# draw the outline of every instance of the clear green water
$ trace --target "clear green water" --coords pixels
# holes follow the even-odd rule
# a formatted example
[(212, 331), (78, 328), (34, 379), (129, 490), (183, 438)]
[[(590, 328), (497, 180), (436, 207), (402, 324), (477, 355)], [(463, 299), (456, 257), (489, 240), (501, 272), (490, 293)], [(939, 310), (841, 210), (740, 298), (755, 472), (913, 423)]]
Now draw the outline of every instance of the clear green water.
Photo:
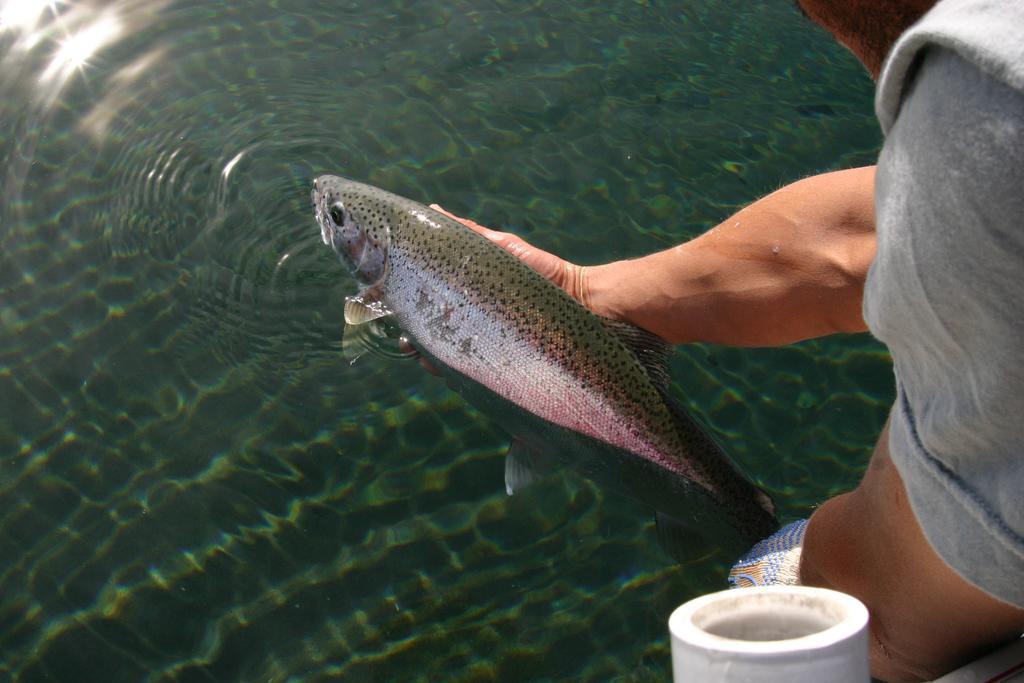
[[(656, 544), (650, 511), (566, 471), (511, 499), (502, 492), (504, 435), (417, 366), (367, 357), (352, 367), (340, 358), (341, 302), (355, 287), (320, 240), (308, 203), (311, 178), (323, 172), (344, 174), (521, 233), (539, 245), (584, 263), (646, 253), (700, 233), (744, 203), (803, 174), (871, 162), (881, 140), (871, 113), (871, 84), (856, 62), (782, 0), (552, 2), (352, 0), (348, 2), (7, 2), (0, 11), (0, 681), (651, 681), (669, 678), (666, 616), (684, 599), (723, 586), (726, 556), (674, 567)], [(792, 519), (856, 482), (891, 394), (885, 353), (865, 337), (850, 337), (756, 352), (695, 345), (680, 349), (672, 367), (677, 390)]]

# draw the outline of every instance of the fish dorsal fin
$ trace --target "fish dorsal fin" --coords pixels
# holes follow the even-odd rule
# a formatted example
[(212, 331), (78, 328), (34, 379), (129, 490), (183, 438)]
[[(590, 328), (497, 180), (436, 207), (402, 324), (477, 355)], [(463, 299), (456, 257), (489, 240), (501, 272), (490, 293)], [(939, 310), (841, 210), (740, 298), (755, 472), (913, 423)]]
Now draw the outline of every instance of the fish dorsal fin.
[(369, 288), (354, 296), (346, 297), (344, 309), (345, 322), (350, 325), (360, 325), (391, 314), (393, 313), (380, 298), (379, 293), (373, 288)]
[(662, 339), (653, 333), (625, 322), (602, 317), (600, 319), (605, 328), (621, 340), (638, 358), (651, 379), (658, 388), (663, 390), (668, 388), (670, 381), (668, 370), (668, 360), (672, 352), (672, 347)]

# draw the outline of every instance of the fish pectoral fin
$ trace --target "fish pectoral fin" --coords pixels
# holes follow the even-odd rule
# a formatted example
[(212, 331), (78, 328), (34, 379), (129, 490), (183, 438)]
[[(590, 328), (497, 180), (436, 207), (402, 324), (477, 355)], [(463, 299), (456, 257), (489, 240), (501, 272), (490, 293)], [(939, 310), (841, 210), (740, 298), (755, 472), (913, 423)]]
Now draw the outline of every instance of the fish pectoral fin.
[(654, 384), (661, 388), (668, 388), (670, 381), (668, 370), (668, 359), (672, 352), (672, 346), (653, 333), (625, 322), (601, 317), (601, 321), (607, 330), (617, 337), (631, 350), (641, 363)]
[(410, 343), (389, 318), (382, 318), (362, 324), (349, 324), (345, 326), (342, 339), (342, 355), (352, 364), (366, 353), (383, 358), (404, 360), (418, 358), (420, 354)]
[(707, 559), (719, 550), (718, 546), (710, 542), (695, 530), (693, 526), (685, 523), (668, 514), (657, 510), (655, 521), (658, 541), (663, 550), (676, 562), (680, 564), (687, 564)]
[(370, 348), (366, 338), (366, 331), (363, 326), (353, 325), (345, 325), (342, 338), (342, 353), (344, 358), (349, 361), (350, 365), (355, 363), (359, 358), (369, 352)]
[(418, 353), (407, 343), (402, 343), (401, 331), (390, 316), (394, 314), (383, 300), (381, 288), (372, 285), (354, 296), (346, 297), (344, 309), (345, 325), (342, 342), (343, 355), (351, 364), (367, 353), (381, 357), (402, 359), (418, 357)]
[(521, 441), (514, 439), (511, 444), (505, 459), (505, 485), (506, 493), (510, 496), (522, 490), (541, 477), (550, 469), (548, 459), (542, 456)]
[(373, 288), (369, 288), (354, 296), (346, 297), (344, 309), (345, 322), (349, 325), (360, 325), (392, 314), (392, 312), (380, 298), (380, 294)]

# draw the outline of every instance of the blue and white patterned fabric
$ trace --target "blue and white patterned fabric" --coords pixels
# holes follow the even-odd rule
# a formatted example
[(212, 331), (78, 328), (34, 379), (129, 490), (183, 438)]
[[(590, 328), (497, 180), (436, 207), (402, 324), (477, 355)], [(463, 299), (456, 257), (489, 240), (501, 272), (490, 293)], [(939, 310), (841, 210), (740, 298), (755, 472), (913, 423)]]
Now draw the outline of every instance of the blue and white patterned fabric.
[(808, 520), (798, 520), (787, 525), (771, 536), (759, 542), (737, 562), (730, 572), (728, 579), (732, 586), (737, 588), (757, 586), (782, 585), (799, 585), (799, 564), (803, 540)]

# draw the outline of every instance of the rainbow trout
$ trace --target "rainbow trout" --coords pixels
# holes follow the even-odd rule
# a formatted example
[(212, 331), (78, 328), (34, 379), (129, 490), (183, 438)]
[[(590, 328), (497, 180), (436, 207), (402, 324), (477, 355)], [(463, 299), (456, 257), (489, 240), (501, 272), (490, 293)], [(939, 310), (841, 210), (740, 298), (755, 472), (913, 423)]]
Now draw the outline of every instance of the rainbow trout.
[(346, 325), (363, 326), (385, 318), (402, 330), (412, 346), (436, 366), (458, 392), (512, 434), (514, 443), (506, 459), (506, 489), (510, 495), (532, 479), (554, 457), (603, 482), (609, 482), (659, 510), (659, 528), (666, 518), (714, 541), (715, 545), (740, 552), (778, 528), (769, 496), (742, 476), (714, 441), (669, 394), (667, 368), (668, 346), (662, 340), (633, 326), (597, 316), (511, 254), (456, 221), (414, 201), (338, 176), (319, 176), (314, 182), (312, 200), (324, 243), (334, 249), (364, 289), (345, 300)]

